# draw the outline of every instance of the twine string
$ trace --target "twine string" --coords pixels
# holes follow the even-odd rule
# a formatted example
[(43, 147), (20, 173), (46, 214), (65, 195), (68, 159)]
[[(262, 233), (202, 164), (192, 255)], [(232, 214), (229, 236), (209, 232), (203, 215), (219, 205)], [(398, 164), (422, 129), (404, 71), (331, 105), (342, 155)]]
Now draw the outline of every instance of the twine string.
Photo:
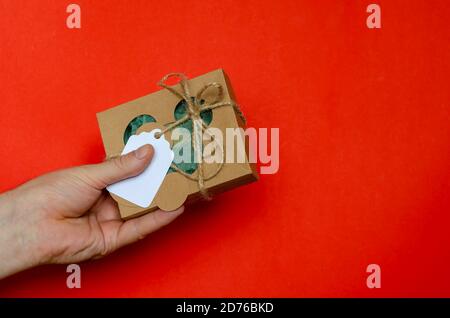
[[(172, 162), (171, 168), (185, 177), (189, 179), (197, 182), (200, 193), (204, 199), (208, 200), (212, 199), (206, 188), (205, 182), (215, 177), (223, 168), (225, 156), (223, 146), (206, 130), (208, 128), (201, 118), (201, 113), (208, 110), (213, 110), (222, 107), (231, 106), (240, 118), (245, 126), (246, 120), (237, 104), (232, 101), (228, 102), (223, 102), (224, 92), (222, 85), (216, 82), (207, 83), (200, 89), (193, 99), (188, 86), (188, 78), (182, 73), (169, 73), (162, 78), (157, 84), (163, 88), (166, 89), (179, 98), (185, 101), (187, 107), (187, 111), (186, 115), (174, 122), (168, 125), (158, 133), (154, 134), (156, 138), (159, 138), (165, 133), (172, 130), (191, 119), (193, 127), (193, 135), (191, 139), (191, 145), (194, 151), (194, 158), (198, 163), (197, 173), (189, 174), (179, 168)], [(210, 175), (205, 175), (204, 169), (202, 149), (203, 144), (202, 139), (203, 134), (207, 134), (216, 145), (215, 149), (219, 148), (221, 159), (218, 166)], [(208, 102), (203, 97), (204, 93), (210, 88), (214, 88), (218, 91), (212, 102)], [(177, 78), (181, 88), (181, 92), (173, 87), (166, 84), (167, 80), (172, 77)], [(113, 158), (120, 155), (109, 155), (107, 159)]]
[[(171, 73), (164, 76), (157, 84), (166, 89), (179, 98), (184, 100), (187, 106), (187, 114), (181, 118), (167, 126), (154, 136), (158, 138), (166, 132), (172, 130), (189, 120), (192, 120), (193, 130), (193, 135), (191, 139), (191, 144), (194, 151), (194, 157), (198, 165), (197, 173), (189, 174), (185, 172), (172, 163), (171, 168), (190, 180), (197, 181), (199, 191), (204, 199), (210, 200), (211, 198), (205, 186), (205, 182), (215, 177), (222, 170), (224, 163), (224, 149), (207, 131), (207, 127), (201, 117), (201, 113), (205, 111), (227, 106), (233, 107), (236, 112), (240, 117), (245, 125), (245, 118), (236, 103), (232, 102), (222, 102), (224, 94), (223, 88), (221, 84), (216, 82), (206, 83), (198, 92), (194, 99), (190, 92), (188, 84), (188, 79), (183, 73)], [(221, 159), (215, 171), (209, 175), (205, 175), (202, 150), (202, 139), (203, 133), (207, 133), (216, 145), (215, 149), (219, 148)], [(207, 102), (203, 97), (205, 92), (212, 87), (217, 90), (217, 94), (212, 102)], [(181, 92), (177, 90), (172, 86), (166, 84), (167, 80), (172, 77), (177, 78), (181, 88)]]

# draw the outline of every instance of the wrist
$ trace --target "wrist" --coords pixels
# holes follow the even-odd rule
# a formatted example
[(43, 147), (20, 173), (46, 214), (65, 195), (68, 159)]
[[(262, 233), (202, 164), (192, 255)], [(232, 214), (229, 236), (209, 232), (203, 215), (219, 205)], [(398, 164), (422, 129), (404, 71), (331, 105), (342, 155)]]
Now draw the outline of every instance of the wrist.
[(32, 246), (31, 241), (29, 236), (31, 232), (29, 219), (28, 221), (25, 214), (18, 207), (18, 201), (16, 200), (14, 190), (0, 195), (0, 279), (18, 272), (32, 267), (37, 265), (37, 260), (33, 259)]

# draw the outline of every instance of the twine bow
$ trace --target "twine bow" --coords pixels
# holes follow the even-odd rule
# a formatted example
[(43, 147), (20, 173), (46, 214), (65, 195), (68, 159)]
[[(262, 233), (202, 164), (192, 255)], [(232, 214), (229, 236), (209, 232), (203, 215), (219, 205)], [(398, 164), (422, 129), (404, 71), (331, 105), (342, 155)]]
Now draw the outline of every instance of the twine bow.
[[(171, 165), (172, 169), (191, 180), (197, 181), (199, 190), (204, 199), (210, 200), (211, 198), (205, 186), (205, 182), (215, 177), (222, 169), (224, 162), (224, 151), (222, 145), (218, 144), (222, 158), (216, 170), (208, 176), (205, 176), (204, 170), (202, 148), (202, 136), (205, 132), (210, 136), (211, 140), (215, 142), (214, 138), (206, 131), (207, 127), (201, 117), (201, 113), (208, 110), (212, 110), (221, 107), (232, 106), (245, 124), (245, 119), (237, 104), (232, 101), (228, 102), (223, 102), (223, 88), (221, 84), (216, 82), (207, 83), (199, 90), (195, 97), (191, 96), (188, 84), (188, 79), (183, 73), (171, 73), (164, 76), (157, 84), (166, 89), (181, 99), (184, 100), (187, 106), (187, 111), (186, 115), (165, 127), (160, 133), (154, 134), (157, 139), (166, 132), (171, 130), (179, 126), (189, 120), (191, 120), (193, 125), (193, 135), (191, 139), (191, 144), (194, 151), (194, 161), (198, 164), (197, 171), (197, 175), (187, 173), (180, 169), (173, 163)], [(208, 102), (201, 96), (210, 88), (217, 88), (217, 94), (212, 102)], [(181, 92), (166, 84), (167, 80), (172, 77), (178, 79), (181, 87)]]

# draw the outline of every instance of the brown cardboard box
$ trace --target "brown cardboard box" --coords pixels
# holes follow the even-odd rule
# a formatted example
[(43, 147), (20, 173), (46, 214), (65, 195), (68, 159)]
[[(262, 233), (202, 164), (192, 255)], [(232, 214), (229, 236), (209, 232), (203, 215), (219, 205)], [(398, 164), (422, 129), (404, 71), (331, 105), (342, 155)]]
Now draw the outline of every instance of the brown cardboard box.
[[(175, 121), (174, 112), (181, 99), (166, 89), (164, 89), (99, 113), (97, 116), (105, 150), (107, 156), (113, 156), (121, 153), (125, 145), (124, 133), (132, 120), (141, 115), (151, 115), (157, 123), (148, 123), (141, 126), (135, 133), (143, 131), (150, 131), (156, 127), (162, 127)], [(201, 198), (197, 182), (189, 179), (177, 172), (169, 172), (166, 177), (151, 205), (147, 208), (142, 208), (113, 195), (113, 198), (117, 201), (122, 218), (134, 217), (158, 209), (169, 210), (177, 208), (185, 201), (189, 203)], [(248, 147), (246, 146), (245, 163), (224, 163), (222, 168), (215, 177), (205, 182), (205, 187), (209, 194), (213, 195), (241, 185), (256, 181), (258, 177), (254, 164), (248, 163)], [(195, 96), (206, 83), (217, 82), (223, 87), (223, 101), (234, 101), (232, 90), (226, 75), (223, 70), (219, 69), (189, 80), (188, 83), (191, 94)], [(221, 130), (225, 141), (226, 137), (225, 128), (245, 127), (243, 122), (232, 106), (212, 109), (212, 120), (207, 127), (214, 127)], [(204, 172), (213, 171), (216, 164), (204, 164)], [(166, 140), (170, 141), (171, 132), (165, 132)], [(181, 84), (177, 84), (171, 87), (179, 90)], [(224, 151), (226, 151), (226, 141), (224, 143)], [(236, 138), (245, 139), (244, 135)], [(246, 141), (242, 140), (246, 145)]]

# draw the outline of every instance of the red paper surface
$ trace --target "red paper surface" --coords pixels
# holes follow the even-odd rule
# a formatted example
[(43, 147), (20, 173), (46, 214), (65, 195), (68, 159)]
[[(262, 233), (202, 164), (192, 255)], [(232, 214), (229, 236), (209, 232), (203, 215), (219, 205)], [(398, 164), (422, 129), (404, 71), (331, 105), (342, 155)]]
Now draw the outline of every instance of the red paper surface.
[[(250, 296), (296, 297), (305, 296), (369, 297), (390, 296), (450, 296), (450, 278), (448, 271), (450, 260), (450, 120), (449, 111), (450, 9), (448, 1), (354, 1), (274, 1), (98, 1), (76, 1), (82, 8), (82, 29), (72, 31), (65, 26), (69, 1), (32, 0), (12, 1), (1, 0), (0, 5), (0, 130), (1, 134), (0, 191), (12, 188), (36, 176), (55, 169), (100, 161), (105, 157), (95, 113), (157, 90), (156, 82), (169, 71), (181, 71), (192, 77), (223, 67), (230, 77), (239, 102), (250, 126), (280, 128), (280, 171), (274, 175), (262, 175), (259, 182), (219, 195), (211, 202), (188, 207), (183, 215), (171, 225), (139, 242), (99, 261), (82, 263), (82, 289), (66, 288), (66, 265), (45, 266), (16, 275), (0, 282), (0, 296), (122, 296), (155, 297)], [(366, 6), (371, 3), (381, 4), (382, 28), (375, 30), (366, 27)], [(366, 266), (372, 263), (381, 265), (382, 289), (368, 289), (366, 285)]]

